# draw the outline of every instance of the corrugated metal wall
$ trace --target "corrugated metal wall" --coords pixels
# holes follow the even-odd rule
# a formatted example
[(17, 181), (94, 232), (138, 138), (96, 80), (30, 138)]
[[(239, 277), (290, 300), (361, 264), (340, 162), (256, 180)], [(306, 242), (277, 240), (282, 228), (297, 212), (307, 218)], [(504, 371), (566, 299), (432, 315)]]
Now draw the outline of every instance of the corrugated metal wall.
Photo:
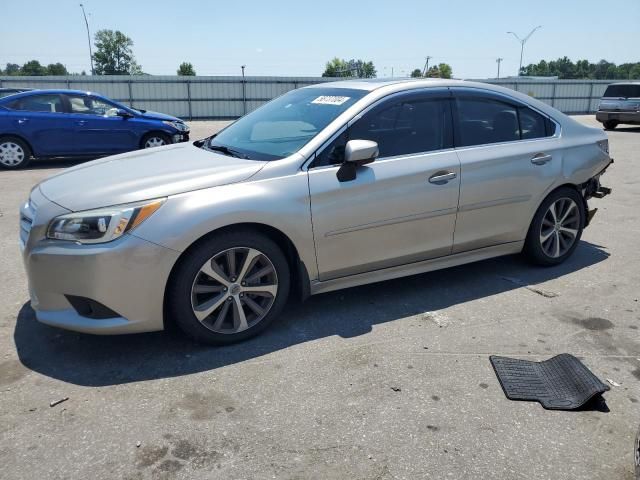
[[(187, 119), (234, 119), (256, 108), (271, 99), (290, 90), (311, 84), (335, 80), (321, 77), (234, 77), (130, 76), (54, 76), (32, 77), (0, 76), (0, 87), (63, 88), (97, 92), (133, 107), (158, 111)], [(595, 111), (599, 100), (610, 81), (518, 79), (509, 78), (497, 80), (477, 80), (507, 87), (535, 97), (566, 113), (589, 113)]]

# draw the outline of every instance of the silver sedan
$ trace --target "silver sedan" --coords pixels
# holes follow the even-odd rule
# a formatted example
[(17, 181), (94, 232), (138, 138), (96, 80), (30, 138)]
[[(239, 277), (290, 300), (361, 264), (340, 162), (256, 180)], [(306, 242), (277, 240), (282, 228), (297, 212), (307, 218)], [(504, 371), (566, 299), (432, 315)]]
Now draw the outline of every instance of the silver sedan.
[(21, 211), (21, 240), (33, 307), (41, 323), (90, 333), (113, 334), (160, 330), (173, 321), (198, 341), (222, 344), (245, 339), (265, 329), (281, 312), (289, 296), (301, 297), (521, 252), (537, 265), (554, 266), (571, 256), (592, 216), (586, 200), (610, 193), (598, 179), (611, 162), (607, 137), (601, 130), (587, 127), (541, 102), (505, 88), (470, 82), (435, 80), (331, 82), (291, 91), (249, 114), (207, 139), (108, 157), (68, 169), (36, 186)]

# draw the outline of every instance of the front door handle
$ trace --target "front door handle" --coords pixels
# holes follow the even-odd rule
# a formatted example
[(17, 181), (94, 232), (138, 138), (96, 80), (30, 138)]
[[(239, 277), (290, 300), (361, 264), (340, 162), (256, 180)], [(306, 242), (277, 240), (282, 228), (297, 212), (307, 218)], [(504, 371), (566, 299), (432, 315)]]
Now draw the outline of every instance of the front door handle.
[(441, 171), (436, 173), (429, 178), (429, 182), (433, 184), (440, 185), (446, 184), (451, 180), (455, 179), (458, 175), (454, 172), (446, 171)]
[(18, 124), (21, 125), (26, 123), (30, 120), (27, 118), (21, 118), (19, 119), (18, 120)]
[(547, 163), (552, 160), (552, 155), (543, 153), (538, 153), (532, 157), (530, 162), (536, 165), (543, 165)]
[(82, 126), (86, 125), (87, 121), (85, 120), (77, 120), (76, 123), (78, 126)]

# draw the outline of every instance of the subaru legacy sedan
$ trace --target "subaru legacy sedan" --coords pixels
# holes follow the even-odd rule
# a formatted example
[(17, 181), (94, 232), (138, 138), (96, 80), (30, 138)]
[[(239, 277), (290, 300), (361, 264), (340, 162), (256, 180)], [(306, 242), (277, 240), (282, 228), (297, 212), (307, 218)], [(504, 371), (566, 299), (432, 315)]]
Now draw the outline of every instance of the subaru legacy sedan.
[(15, 94), (0, 99), (0, 168), (16, 169), (27, 166), (31, 158), (70, 157), (95, 157), (186, 141), (189, 139), (189, 128), (181, 119), (160, 113), (130, 108), (94, 93), (69, 90), (36, 90)]
[(35, 186), (21, 211), (20, 235), (33, 307), (41, 323), (89, 333), (114, 334), (160, 330), (172, 322), (198, 341), (221, 344), (245, 339), (265, 329), (281, 312), (289, 296), (306, 296), (521, 252), (537, 265), (554, 266), (571, 256), (596, 210), (589, 210), (587, 200), (611, 192), (600, 184), (600, 176), (611, 162), (607, 137), (601, 129), (586, 127), (536, 99), (497, 86), (451, 80), (406, 80), (398, 81), (347, 81), (307, 87), (286, 93), (204, 140), (103, 158), (62, 172)]

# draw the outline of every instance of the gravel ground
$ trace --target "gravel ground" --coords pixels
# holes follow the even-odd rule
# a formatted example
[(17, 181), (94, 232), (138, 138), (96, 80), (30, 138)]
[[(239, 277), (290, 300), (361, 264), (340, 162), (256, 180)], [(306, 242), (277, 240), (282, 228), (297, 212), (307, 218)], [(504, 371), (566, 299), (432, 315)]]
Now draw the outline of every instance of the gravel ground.
[[(620, 128), (609, 135), (615, 163), (602, 180), (615, 191), (607, 199), (591, 202), (600, 209), (571, 260), (556, 268), (531, 268), (518, 257), (507, 257), (442, 271), (316, 296), (305, 303), (288, 307), (281, 321), (261, 337), (232, 347), (208, 348), (191, 343), (174, 332), (118, 337), (94, 337), (54, 329), (37, 323), (30, 307), (18, 245), (18, 208), (36, 182), (73, 162), (47, 162), (25, 171), (0, 172), (0, 279), (0, 462), (3, 479), (97, 479), (204, 478), (432, 479), (632, 479), (633, 438), (640, 419), (640, 252), (638, 240), (640, 233), (640, 128)], [(507, 401), (489, 363), (489, 355), (496, 354), (540, 360), (562, 352), (576, 354), (601, 378), (615, 381), (603, 405), (578, 412), (545, 411), (538, 403)], [(223, 125), (219, 122), (193, 122), (193, 138), (201, 137)], [(595, 126), (592, 116), (579, 119)], [(67, 398), (52, 408), (50, 402)]]

